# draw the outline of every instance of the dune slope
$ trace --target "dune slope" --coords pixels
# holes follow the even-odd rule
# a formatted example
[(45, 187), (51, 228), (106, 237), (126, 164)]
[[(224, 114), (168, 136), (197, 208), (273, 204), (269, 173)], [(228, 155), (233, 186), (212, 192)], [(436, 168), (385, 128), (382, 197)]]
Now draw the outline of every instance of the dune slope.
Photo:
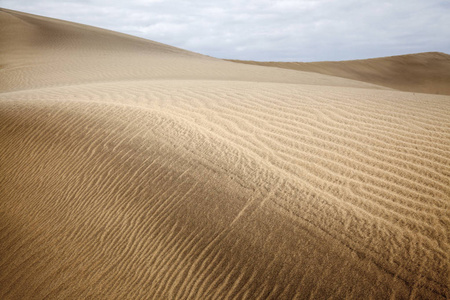
[(449, 297), (450, 97), (400, 92), (365, 83), (331, 76), (226, 62), (145, 40), (77, 24), (2, 9), (1, 16), (0, 165), (0, 299), (222, 299), (413, 298), (445, 299)]
[(450, 55), (444, 53), (434, 52), (422, 53), (378, 58), (362, 60), (344, 61), (318, 62), (305, 63), (301, 62), (266, 62), (246, 61), (230, 60), (233, 61), (253, 65), (257, 65), (289, 69), (303, 71), (313, 72), (356, 80), (379, 85), (403, 91), (448, 95), (450, 95)]
[(111, 81), (160, 79), (212, 80), (236, 80), (324, 85), (336, 85), (358, 87), (377, 87), (365, 83), (303, 72), (276, 70), (227, 62), (158, 43), (114, 32), (88, 26), (7, 10), (0, 10), (0, 47), (2, 80), (0, 86), (0, 91), (9, 91), (78, 84)]

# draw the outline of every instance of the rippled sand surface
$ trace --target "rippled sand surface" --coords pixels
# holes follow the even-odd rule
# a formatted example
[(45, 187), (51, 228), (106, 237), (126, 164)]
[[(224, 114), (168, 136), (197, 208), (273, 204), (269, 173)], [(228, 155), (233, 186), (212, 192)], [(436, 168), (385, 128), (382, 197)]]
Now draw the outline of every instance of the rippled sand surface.
[(224, 61), (153, 42), (97, 28), (6, 10), (0, 10), (0, 299), (314, 299), (337, 298), (360, 299), (449, 299), (450, 153), (450, 96), (403, 92), (372, 84), (323, 74), (243, 64)]

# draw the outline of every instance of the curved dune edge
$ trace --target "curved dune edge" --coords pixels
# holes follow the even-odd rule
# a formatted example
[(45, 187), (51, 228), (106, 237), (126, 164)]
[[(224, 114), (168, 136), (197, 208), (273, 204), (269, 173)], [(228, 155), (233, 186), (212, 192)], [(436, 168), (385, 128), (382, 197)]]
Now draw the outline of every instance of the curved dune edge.
[[(122, 61), (115, 66), (101, 64), (86, 66), (87, 78), (77, 71), (57, 81), (57, 75), (49, 73), (42, 78), (33, 78), (41, 66), (33, 66), (18, 77), (11, 77), (0, 98), (0, 299), (50, 298), (159, 299), (208, 299), (379, 298), (414, 298), (445, 299), (449, 297), (450, 97), (398, 92), (342, 79), (299, 72), (279, 70), (277, 79), (270, 79), (270, 68), (246, 67), (197, 56), (173, 50), (164, 61), (152, 60), (174, 78), (162, 79), (150, 71), (134, 77), (136, 65), (126, 65), (127, 53), (140, 47), (130, 45), (110, 56)], [(53, 65), (72, 66), (71, 58), (60, 55)], [(174, 75), (186, 66), (197, 66), (182, 76)], [(94, 61), (99, 52), (94, 49), (84, 61)], [(47, 50), (37, 54), (20, 44), (31, 54), (46, 59)], [(253, 70), (263, 77), (267, 81), (251, 80)], [(119, 45), (124, 36), (111, 37), (112, 44)], [(60, 37), (56, 44), (67, 45), (67, 38)], [(141, 53), (149, 63), (153, 54)], [(209, 81), (201, 78), (209, 74), (216, 74)], [(81, 41), (87, 36), (80, 26)], [(65, 52), (56, 45), (51, 51)]]
[(281, 70), (233, 63), (127, 35), (89, 26), (27, 14), (15, 11), (0, 9), (0, 47), (1, 59), (0, 63), (2, 78), (0, 82), (0, 91), (6, 92), (49, 87), (110, 82), (145, 80), (214, 80), (268, 82), (355, 87), (377, 89), (387, 89), (376, 85), (337, 77), (290, 70)]

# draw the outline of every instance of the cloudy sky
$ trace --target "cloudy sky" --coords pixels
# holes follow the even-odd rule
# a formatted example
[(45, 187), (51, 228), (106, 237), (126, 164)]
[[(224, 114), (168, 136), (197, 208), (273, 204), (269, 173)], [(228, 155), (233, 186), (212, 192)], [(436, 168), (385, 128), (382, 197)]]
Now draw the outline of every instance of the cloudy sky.
[(0, 0), (1, 7), (87, 24), (130, 34), (219, 58), (227, 58), (272, 61), (312, 61), (356, 59), (432, 51), (450, 53), (450, 0), (208, 0), (62, 0)]

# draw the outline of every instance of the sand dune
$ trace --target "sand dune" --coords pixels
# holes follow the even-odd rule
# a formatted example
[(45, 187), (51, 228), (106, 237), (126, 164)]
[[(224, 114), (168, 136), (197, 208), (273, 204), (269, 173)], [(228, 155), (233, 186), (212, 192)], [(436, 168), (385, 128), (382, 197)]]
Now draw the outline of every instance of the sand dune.
[(276, 70), (227, 62), (147, 40), (88, 26), (16, 12), (3, 10), (0, 20), (0, 36), (2, 63), (2, 72), (7, 74), (0, 83), (0, 90), (9, 91), (78, 84), (110, 81), (148, 80), (152, 79), (169, 80), (179, 79), (194, 80), (227, 80), (314, 84), (319, 85), (336, 85), (358, 87), (376, 87), (365, 83), (303, 72)]
[(450, 55), (444, 53), (434, 52), (431, 52), (370, 59), (347, 61), (315, 62), (310, 63), (296, 62), (266, 62), (246, 61), (230, 60), (232, 61), (246, 64), (266, 66), (318, 73), (346, 78), (379, 85), (403, 91), (435, 94), (450, 95)]
[(360, 299), (449, 299), (450, 96), (406, 93), (363, 82), (319, 74), (226, 62), (157, 43), (92, 27), (2, 9), (0, 13), (0, 253), (0, 299), (314, 299), (337, 298)]

